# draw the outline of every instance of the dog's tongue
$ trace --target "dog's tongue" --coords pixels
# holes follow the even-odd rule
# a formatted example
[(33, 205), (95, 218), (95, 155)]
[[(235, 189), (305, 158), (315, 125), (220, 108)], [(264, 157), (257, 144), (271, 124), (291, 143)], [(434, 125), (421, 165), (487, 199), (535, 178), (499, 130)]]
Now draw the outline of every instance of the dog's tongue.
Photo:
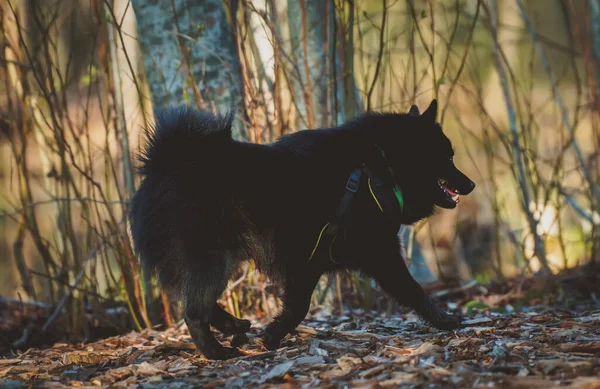
[(448, 186), (443, 185), (444, 190), (448, 192), (451, 196), (458, 196), (458, 194), (453, 191), (447, 187)]

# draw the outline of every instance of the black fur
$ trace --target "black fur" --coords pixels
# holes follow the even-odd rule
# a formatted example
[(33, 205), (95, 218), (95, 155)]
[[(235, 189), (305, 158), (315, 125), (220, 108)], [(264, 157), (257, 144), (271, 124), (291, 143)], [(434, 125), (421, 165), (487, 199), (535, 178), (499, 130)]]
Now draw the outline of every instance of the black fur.
[[(432, 214), (437, 204), (450, 209), (454, 206), (443, 194), (437, 179), (448, 179), (447, 186), (467, 195), (475, 185), (453, 166), (453, 147), (436, 122), (437, 104), (434, 100), (428, 110), (420, 115), (397, 113), (367, 113), (337, 128), (299, 131), (282, 137), (272, 144), (260, 145), (236, 141), (231, 138), (232, 113), (222, 117), (185, 108), (170, 110), (159, 115), (141, 158), (143, 181), (132, 199), (130, 217), (134, 246), (144, 266), (157, 272), (162, 284), (181, 293), (185, 307), (185, 319), (194, 342), (206, 358), (223, 359), (237, 355), (237, 350), (224, 348), (211, 333), (210, 325), (227, 334), (245, 333), (251, 323), (231, 316), (216, 303), (234, 271), (245, 261), (254, 260), (257, 268), (282, 286), (282, 312), (264, 331), (263, 340), (267, 346), (274, 347), (303, 320), (308, 310), (312, 292), (322, 273), (354, 268), (374, 278), (398, 303), (412, 308), (435, 327), (442, 329), (456, 328), (459, 320), (441, 311), (410, 274), (401, 255), (397, 233), (401, 223), (411, 224)], [(333, 218), (349, 175), (354, 168), (364, 163), (391, 188), (392, 178), (376, 145), (383, 149), (404, 197), (404, 210), (399, 218), (391, 222), (378, 208), (364, 181), (356, 194), (347, 221), (331, 246), (334, 262), (329, 258), (330, 242), (321, 243), (313, 259), (308, 260), (323, 226)]]

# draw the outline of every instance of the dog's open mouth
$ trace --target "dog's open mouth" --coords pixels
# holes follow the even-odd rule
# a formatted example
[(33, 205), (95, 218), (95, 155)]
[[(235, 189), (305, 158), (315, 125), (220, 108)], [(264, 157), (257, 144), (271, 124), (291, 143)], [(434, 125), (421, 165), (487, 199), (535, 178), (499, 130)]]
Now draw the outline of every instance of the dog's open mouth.
[(460, 201), (460, 193), (458, 189), (451, 187), (448, 181), (444, 179), (438, 179), (437, 182), (442, 194), (437, 202), (439, 206), (446, 208), (454, 208)]

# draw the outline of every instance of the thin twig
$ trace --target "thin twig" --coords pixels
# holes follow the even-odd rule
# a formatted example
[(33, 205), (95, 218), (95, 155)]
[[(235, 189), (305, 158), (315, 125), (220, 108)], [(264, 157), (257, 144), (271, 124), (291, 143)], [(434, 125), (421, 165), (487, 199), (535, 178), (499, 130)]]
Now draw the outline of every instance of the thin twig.
[(372, 94), (376, 84), (380, 71), (383, 57), (383, 53), (385, 45), (385, 31), (387, 16), (387, 1), (383, 0), (383, 5), (382, 24), (380, 29), (379, 42), (379, 52), (378, 54), (374, 77), (373, 79), (367, 95), (367, 111), (371, 111), (371, 102)]
[[(532, 41), (537, 51), (544, 69), (550, 82), (555, 100), (561, 112), (561, 116), (563, 123), (568, 129), (571, 134), (574, 138), (575, 129), (570, 122), (569, 117), (568, 110), (564, 104), (546, 56), (541, 46), (536, 38), (535, 31), (531, 22), (525, 10), (522, 0), (517, 0), (518, 5), (523, 19), (532, 38)], [(596, 201), (596, 202), (600, 204), (600, 191), (593, 177), (584, 160), (583, 154), (577, 141), (573, 139), (572, 145), (576, 156), (587, 182), (590, 187)], [(596, 5), (591, 8), (599, 7)], [(596, 3), (592, 1), (591, 3)]]
[(0, 218), (4, 217), (9, 218), (13, 218), (18, 215), (23, 213), (28, 209), (37, 207), (37, 206), (57, 203), (64, 202), (88, 202), (106, 205), (112, 205), (119, 204), (124, 205), (130, 202), (126, 200), (111, 200), (113, 201), (99, 200), (94, 198), (86, 197), (82, 198), (55, 198), (47, 200), (43, 200), (31, 203), (24, 206), (11, 212), (4, 212), (0, 214)]
[(41, 331), (45, 332), (52, 323), (58, 316), (63, 307), (81, 281), (85, 273), (85, 265), (96, 257), (97, 254), (108, 239), (110, 237), (120, 232), (117, 230), (107, 236), (102, 237), (98, 242), (95, 247), (91, 250), (86, 258), (81, 265), (81, 269), (74, 281), (67, 291), (56, 306), (53, 312), (42, 327)]

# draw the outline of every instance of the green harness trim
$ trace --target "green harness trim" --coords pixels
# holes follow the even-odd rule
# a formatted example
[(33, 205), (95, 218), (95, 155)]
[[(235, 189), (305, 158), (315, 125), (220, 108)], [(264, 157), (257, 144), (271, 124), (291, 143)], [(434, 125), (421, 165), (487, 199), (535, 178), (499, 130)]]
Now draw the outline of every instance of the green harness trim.
[(393, 170), (387, 161), (387, 159), (385, 153), (381, 147), (379, 145), (375, 144), (375, 148), (376, 146), (380, 152), (382, 157), (386, 163), (387, 167), (388, 170), (392, 178), (393, 184), (393, 190), (401, 210), (404, 210), (404, 201), (402, 192), (397, 184), (394, 174)]

